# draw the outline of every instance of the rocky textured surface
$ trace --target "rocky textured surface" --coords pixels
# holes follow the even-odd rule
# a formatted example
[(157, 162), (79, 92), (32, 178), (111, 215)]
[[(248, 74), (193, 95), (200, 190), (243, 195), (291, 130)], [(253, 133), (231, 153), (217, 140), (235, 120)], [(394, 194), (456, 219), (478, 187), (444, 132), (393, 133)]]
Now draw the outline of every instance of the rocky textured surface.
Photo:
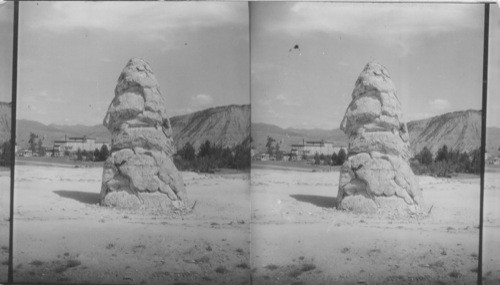
[(171, 205), (178, 209), (186, 206), (187, 200), (186, 192), (183, 180), (172, 161), (172, 156), (175, 152), (175, 147), (172, 135), (172, 129), (167, 115), (165, 102), (160, 92), (158, 83), (149, 65), (144, 60), (133, 58), (127, 64), (120, 75), (115, 91), (115, 96), (109, 107), (108, 111), (103, 123), (112, 134), (111, 154), (104, 164), (101, 194), (101, 204), (109, 206), (115, 206), (124, 208), (155, 207), (165, 208)]
[(419, 209), (423, 201), (418, 182), (409, 165), (408, 161), (411, 156), (409, 149), (409, 137), (406, 124), (402, 122), (402, 116), (401, 105), (392, 81), (386, 69), (378, 63), (372, 62), (367, 64), (357, 79), (352, 95), (352, 101), (348, 107), (340, 127), (348, 137), (348, 159), (341, 168), (338, 195), (338, 206), (342, 209), (372, 213), (381, 208), (411, 209), (415, 210)]

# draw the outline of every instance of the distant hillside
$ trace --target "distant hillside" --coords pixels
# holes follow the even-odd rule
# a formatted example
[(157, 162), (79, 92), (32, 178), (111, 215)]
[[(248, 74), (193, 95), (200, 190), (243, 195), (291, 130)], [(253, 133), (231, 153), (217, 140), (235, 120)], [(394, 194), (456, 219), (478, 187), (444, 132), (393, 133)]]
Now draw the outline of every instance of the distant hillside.
[(178, 149), (185, 145), (188, 142), (198, 149), (199, 145), (207, 140), (213, 143), (222, 145), (232, 147), (242, 142), (250, 136), (250, 105), (230, 105), (212, 108), (189, 114), (170, 118), (176, 144)]
[[(180, 148), (188, 141), (197, 149), (199, 145), (207, 139), (214, 143), (232, 147), (248, 139), (250, 132), (250, 105), (231, 105), (212, 108), (189, 114), (172, 117), (171, 122), (177, 147)], [(20, 147), (27, 147), (30, 133), (32, 132), (42, 137), (47, 145), (52, 145), (53, 141), (64, 139), (65, 135), (70, 136), (83, 136), (92, 137), (104, 141), (111, 142), (111, 135), (107, 129), (102, 125), (87, 126), (81, 125), (58, 125), (52, 124), (48, 126), (35, 121), (25, 120), (17, 120), (17, 142)]]
[[(449, 113), (422, 120), (408, 122), (407, 124), (410, 135), (410, 142), (411, 150), (415, 153), (419, 151), (426, 145), (432, 152), (435, 152), (444, 144), (454, 149), (458, 149), (461, 151), (470, 151), (480, 147), (481, 133), (481, 111), (468, 110)], [(265, 145), (267, 140), (267, 136), (271, 136), (277, 140), (282, 142), (282, 149), (286, 150), (290, 150), (292, 144), (302, 143), (303, 140), (323, 140), (333, 142), (338, 145), (347, 145), (347, 138), (340, 129), (328, 130), (322, 129), (304, 130), (291, 128), (283, 129), (275, 125), (260, 123), (252, 123), (252, 130), (253, 146), (258, 151), (265, 151)], [(500, 148), (500, 128), (488, 128), (489, 132), (487, 146), (491, 146), (491, 150)]]
[(0, 102), (0, 144), (10, 139), (11, 135), (11, 116), (12, 103)]
[(481, 111), (477, 110), (468, 110), (464, 111), (458, 111), (449, 113), (422, 120), (408, 122), (408, 128), (410, 135), (410, 142), (412, 151), (416, 153), (426, 146), (434, 153), (445, 144), (450, 148), (457, 150), (468, 152), (480, 147), (481, 141)]
[(44, 145), (51, 146), (55, 140), (62, 140), (66, 137), (80, 137), (85, 136), (95, 138), (99, 141), (111, 141), (110, 135), (107, 129), (101, 125), (90, 126), (76, 125), (71, 126), (61, 125), (53, 125), (55, 124), (47, 125), (39, 122), (21, 119), (17, 120), (16, 133), (16, 143), (20, 148), (24, 148), (28, 147), (29, 143), (28, 144), (30, 133), (35, 133), (44, 141)]
[(347, 136), (339, 129), (328, 130), (322, 129), (301, 129), (291, 128), (283, 129), (275, 125), (262, 123), (252, 123), (252, 138), (253, 140), (252, 145), (257, 151), (261, 152), (266, 150), (267, 137), (269, 136), (275, 139), (276, 141), (281, 143), (281, 149), (285, 151), (290, 151), (292, 144), (300, 144), (304, 141), (318, 141), (323, 140), (334, 143), (339, 146), (347, 146)]

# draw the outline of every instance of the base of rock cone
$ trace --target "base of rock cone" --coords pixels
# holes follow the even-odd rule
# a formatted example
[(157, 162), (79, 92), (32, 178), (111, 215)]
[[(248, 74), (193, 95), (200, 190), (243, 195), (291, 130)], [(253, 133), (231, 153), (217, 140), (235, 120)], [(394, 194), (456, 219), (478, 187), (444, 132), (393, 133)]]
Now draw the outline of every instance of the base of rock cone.
[(349, 211), (354, 213), (367, 214), (383, 214), (387, 213), (402, 216), (413, 213), (419, 213), (423, 212), (422, 206), (414, 204), (407, 204), (402, 198), (394, 197), (379, 197), (369, 198), (362, 195), (356, 195), (343, 198), (337, 205), (339, 209)]
[(119, 191), (108, 193), (101, 201), (101, 205), (110, 207), (114, 207), (122, 209), (138, 209), (157, 210), (166, 211), (176, 209), (184, 209), (188, 207), (187, 202), (178, 200), (174, 201), (169, 198), (165, 194), (161, 193), (138, 193), (138, 195), (131, 194), (125, 191)]

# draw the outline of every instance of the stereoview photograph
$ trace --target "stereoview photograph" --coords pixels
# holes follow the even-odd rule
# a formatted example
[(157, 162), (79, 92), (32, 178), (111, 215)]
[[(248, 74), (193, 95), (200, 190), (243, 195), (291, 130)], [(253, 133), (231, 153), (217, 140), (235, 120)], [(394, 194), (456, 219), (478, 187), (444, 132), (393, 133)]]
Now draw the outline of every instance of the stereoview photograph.
[(249, 24), (247, 3), (61, 2), (21, 2), (20, 6), (16, 154), (15, 181), (14, 282), (150, 284), (250, 284), (250, 196), (249, 173), (250, 163)]
[(476, 284), (478, 269), (480, 194), (482, 75), (483, 59), (484, 5), (345, 3), (266, 3), (250, 3), (252, 76), (252, 257), (253, 281), (259, 284)]
[[(83, 284), (478, 284), (500, 283), (500, 83), (500, 11), (495, 5), (464, 3), (214, 2), (121, 2), (49, 1), (16, 3), (0, 1), (0, 283)], [(10, 213), (11, 183), (14, 187), (13, 217)], [(481, 209), (481, 181), (485, 200)], [(19, 7), (19, 18), (14, 18), (15, 7)]]

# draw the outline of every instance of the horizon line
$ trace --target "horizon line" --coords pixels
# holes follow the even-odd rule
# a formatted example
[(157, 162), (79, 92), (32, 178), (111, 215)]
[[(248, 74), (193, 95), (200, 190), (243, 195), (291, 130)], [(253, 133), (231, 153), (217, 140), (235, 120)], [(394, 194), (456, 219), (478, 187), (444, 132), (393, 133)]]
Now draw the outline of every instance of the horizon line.
[[(32, 119), (22, 118), (16, 118), (16, 121), (22, 120), (36, 122), (42, 124), (46, 126), (54, 125), (59, 126), (85, 126), (92, 127), (96, 126), (103, 125), (98, 123), (96, 124), (88, 124), (78, 123), (68, 124), (52, 123), (54, 122), (48, 123), (44, 123), (44, 122)], [(169, 120), (175, 117), (183, 116), (193, 114), (211, 109), (220, 108), (220, 107), (241, 106), (251, 106), (250, 102), (247, 104), (235, 104), (221, 105), (210, 107), (203, 109), (195, 111), (185, 113), (172, 116), (169, 116)]]

